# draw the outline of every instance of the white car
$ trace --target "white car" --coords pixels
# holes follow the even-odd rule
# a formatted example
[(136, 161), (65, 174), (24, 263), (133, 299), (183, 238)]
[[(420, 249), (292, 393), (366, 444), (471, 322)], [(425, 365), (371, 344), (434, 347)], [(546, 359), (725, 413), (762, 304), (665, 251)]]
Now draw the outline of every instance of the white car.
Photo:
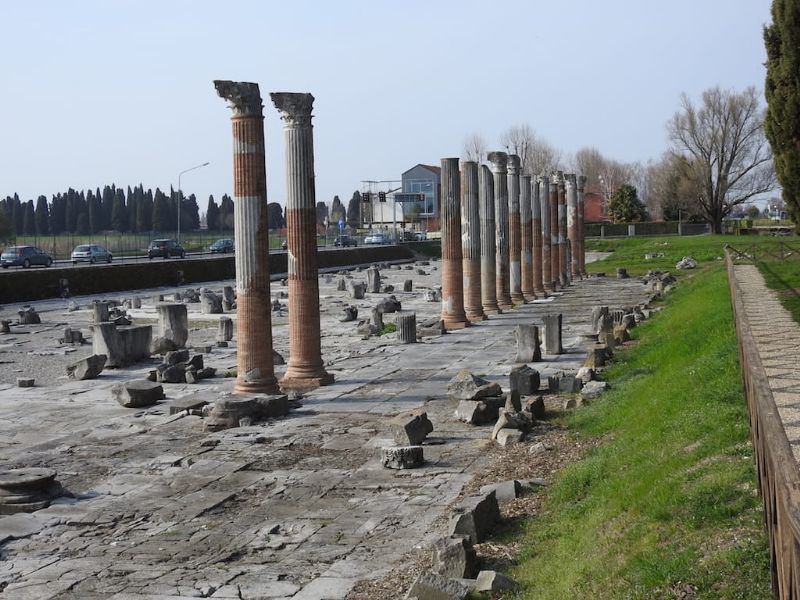
[(364, 240), (364, 245), (376, 245), (388, 243), (387, 242), (386, 238), (383, 233), (373, 233), (373, 234), (366, 236)]
[(88, 262), (92, 264), (99, 262), (111, 263), (113, 258), (112, 253), (100, 245), (89, 244), (77, 245), (71, 254), (71, 260), (73, 264), (77, 264), (79, 262)]

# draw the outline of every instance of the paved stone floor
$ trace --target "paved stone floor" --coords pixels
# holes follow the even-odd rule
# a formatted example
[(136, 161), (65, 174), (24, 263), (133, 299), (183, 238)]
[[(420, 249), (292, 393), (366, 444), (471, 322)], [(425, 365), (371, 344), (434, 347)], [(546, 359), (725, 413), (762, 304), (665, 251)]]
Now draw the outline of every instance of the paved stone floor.
[[(515, 354), (514, 327), (520, 323), (541, 323), (542, 314), (560, 312), (564, 317), (565, 354), (545, 357), (535, 368), (577, 369), (585, 358), (578, 335), (587, 330), (592, 305), (629, 306), (646, 300), (645, 285), (635, 279), (594, 278), (580, 281), (555, 297), (523, 306), (466, 329), (404, 347), (385, 337), (363, 341), (355, 333), (355, 324), (337, 322), (342, 305), (355, 302), (364, 312), (384, 294), (353, 302), (331, 282), (322, 285), (324, 352), (337, 383), (310, 393), (288, 418), (216, 433), (204, 433), (200, 416), (169, 416), (168, 403), (187, 394), (212, 398), (232, 389), (233, 379), (220, 377), (192, 385), (166, 385), (167, 400), (147, 410), (123, 409), (110, 398), (109, 387), (116, 382), (143, 376), (152, 364), (106, 371), (94, 382), (59, 382), (26, 390), (0, 385), (0, 460), (4, 466), (45, 466), (58, 470), (58, 478), (75, 496), (32, 514), (0, 518), (0, 597), (18, 600), (153, 600), (173, 597), (343, 599), (358, 579), (383, 576), (408, 551), (442, 533), (437, 522), (471, 477), (481, 469), (491, 427), (471, 427), (454, 420), (455, 403), (446, 398), (446, 382), (462, 367), (506, 385)], [(436, 429), (425, 446), (426, 467), (409, 471), (384, 470), (378, 462), (379, 448), (390, 443), (386, 418), (424, 405)], [(416, 310), (419, 318), (437, 313), (440, 305), (423, 301), (422, 287), (438, 282), (433, 262), (415, 281), (415, 292), (397, 294), (406, 309)], [(213, 366), (235, 365), (234, 348), (213, 350), (205, 359)], [(214, 331), (193, 314), (192, 344)], [(398, 285), (411, 271), (388, 270), (386, 279)], [(276, 319), (276, 346), (286, 345), (285, 324)], [(63, 307), (52, 310), (61, 319)], [(147, 305), (139, 316), (147, 318)]]
[(789, 312), (782, 306), (776, 292), (767, 288), (763, 277), (756, 266), (747, 264), (734, 266), (736, 278), (740, 285), (743, 303), (748, 321), (776, 404), (783, 423), (796, 460), (800, 463), (800, 327)]

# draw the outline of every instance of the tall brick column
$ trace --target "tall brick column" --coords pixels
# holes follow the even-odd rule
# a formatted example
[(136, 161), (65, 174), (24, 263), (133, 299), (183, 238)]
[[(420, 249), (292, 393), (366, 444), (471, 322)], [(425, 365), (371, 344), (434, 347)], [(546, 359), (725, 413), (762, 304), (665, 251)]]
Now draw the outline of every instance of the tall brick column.
[(464, 309), (461, 235), (460, 190), (460, 175), (458, 166), (459, 158), (443, 158), (441, 162), (441, 211), (442, 265), (442, 319), (447, 329), (457, 329), (469, 325)]
[(479, 185), (478, 164), (473, 161), (463, 161), (461, 165), (461, 232), (462, 250), (464, 307), (467, 318), (471, 321), (481, 321), (486, 319), (482, 306), (481, 255), (481, 226), (479, 212)]
[(579, 264), (579, 272), (582, 277), (586, 277), (585, 260), (585, 215), (584, 211), (585, 207), (584, 195), (585, 185), (587, 178), (584, 174), (578, 177), (577, 190), (577, 211), (579, 250), (578, 248)]
[(527, 301), (533, 301), (536, 297), (533, 284), (533, 241), (531, 195), (531, 176), (523, 174), (520, 178), (520, 216), (521, 238), (521, 269), (522, 273), (521, 280), (522, 293)]
[(510, 290), (509, 237), (509, 215), (507, 177), (507, 154), (503, 152), (490, 152), (487, 159), (492, 163), (492, 170), (494, 185), (495, 217), (496, 227), (496, 293), (498, 304), (501, 309), (508, 309), (513, 307)]
[(508, 156), (507, 169), (507, 180), (509, 204), (509, 256), (510, 290), (512, 301), (517, 304), (525, 304), (525, 299), (522, 292), (521, 244), (520, 185), (521, 164), (520, 157), (512, 154)]
[(308, 389), (333, 383), (333, 376), (325, 371), (321, 354), (318, 266), (316, 235), (316, 208), (312, 112), (314, 97), (306, 93), (271, 93), (270, 96), (284, 123), (284, 129), (287, 190), (286, 201), (288, 282), (289, 294), (289, 360), (285, 374), (280, 383), (283, 389)]
[(550, 257), (551, 261), (550, 282), (550, 289), (554, 291), (558, 289), (560, 277), (560, 266), (559, 262), (560, 258), (558, 238), (558, 173), (552, 173), (549, 184), (549, 213), (550, 241), (551, 248)]
[(479, 165), (479, 198), (480, 226), (481, 260), (481, 292), (483, 313), (487, 315), (496, 314), (501, 312), (497, 302), (496, 287), (496, 233), (493, 177), (489, 168), (485, 165)]
[(568, 174), (566, 178), (567, 233), (569, 244), (571, 250), (570, 255), (571, 258), (569, 267), (571, 279), (580, 278), (579, 255), (578, 222), (577, 211), (577, 177), (573, 174)]
[(237, 292), (237, 379), (234, 389), (235, 393), (275, 393), (279, 391), (274, 371), (272, 338), (267, 201), (263, 114), (263, 107), (258, 84), (218, 80), (213, 82), (218, 95), (227, 100), (232, 111), (233, 143), (235, 263)]
[(533, 246), (532, 251), (533, 272), (532, 270), (534, 292), (539, 297), (545, 297), (545, 292), (542, 275), (543, 267), (543, 249), (542, 212), (542, 203), (540, 191), (542, 185), (541, 181), (542, 177), (534, 177), (531, 181), (532, 232), (533, 234), (532, 242)]
[(559, 254), (559, 281), (561, 286), (565, 287), (569, 285), (569, 268), (567, 254), (567, 220), (565, 179), (563, 173), (559, 172), (558, 193), (558, 232)]

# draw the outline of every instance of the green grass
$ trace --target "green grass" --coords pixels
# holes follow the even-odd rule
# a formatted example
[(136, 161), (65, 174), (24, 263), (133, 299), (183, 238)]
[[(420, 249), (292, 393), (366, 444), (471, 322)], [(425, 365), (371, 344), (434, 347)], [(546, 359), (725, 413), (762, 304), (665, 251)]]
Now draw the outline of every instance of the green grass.
[[(599, 438), (603, 441), (588, 457), (564, 470), (547, 492), (541, 516), (528, 522), (523, 535), (525, 550), (511, 574), (526, 587), (516, 598), (671, 598), (686, 583), (697, 588), (697, 598), (741, 599), (770, 598), (769, 563), (761, 502), (758, 497), (725, 270), (721, 264), (695, 271), (669, 297), (667, 310), (632, 332), (639, 345), (619, 353), (620, 361), (605, 374), (614, 387), (603, 398), (564, 417), (567, 425), (583, 436)], [(678, 253), (701, 244), (680, 244)], [(710, 245), (703, 257), (714, 255)]]
[[(764, 278), (768, 287), (779, 292), (781, 303), (792, 315), (795, 320), (800, 324), (800, 257), (794, 256), (784, 260), (770, 259), (756, 263)], [(792, 244), (800, 248), (800, 243)]]

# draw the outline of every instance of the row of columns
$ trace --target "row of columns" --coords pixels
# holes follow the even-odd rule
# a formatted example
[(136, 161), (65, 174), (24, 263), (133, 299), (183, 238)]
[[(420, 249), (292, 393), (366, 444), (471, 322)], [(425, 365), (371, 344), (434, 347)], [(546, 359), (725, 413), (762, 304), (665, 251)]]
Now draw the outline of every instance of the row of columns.
[(271, 98), (283, 121), (286, 156), (287, 202), (289, 314), (289, 360), (284, 377), (278, 383), (274, 371), (272, 334), (266, 175), (263, 105), (258, 83), (216, 80), (213, 84), (219, 96), (227, 100), (232, 111), (233, 153), (235, 258), (237, 297), (237, 378), (234, 390), (238, 393), (276, 393), (281, 389), (306, 389), (331, 383), (334, 377), (325, 371), (322, 361), (316, 235), (313, 130), (311, 122), (314, 96), (304, 93), (271, 93)]
[(448, 329), (461, 328), (513, 307), (545, 296), (569, 285), (572, 280), (586, 276), (583, 233), (584, 189), (586, 178), (560, 172), (534, 177), (522, 174), (520, 157), (502, 152), (490, 152), (487, 157), (491, 167), (471, 161), (460, 162), (456, 157), (441, 160), (442, 296), (442, 320)]

